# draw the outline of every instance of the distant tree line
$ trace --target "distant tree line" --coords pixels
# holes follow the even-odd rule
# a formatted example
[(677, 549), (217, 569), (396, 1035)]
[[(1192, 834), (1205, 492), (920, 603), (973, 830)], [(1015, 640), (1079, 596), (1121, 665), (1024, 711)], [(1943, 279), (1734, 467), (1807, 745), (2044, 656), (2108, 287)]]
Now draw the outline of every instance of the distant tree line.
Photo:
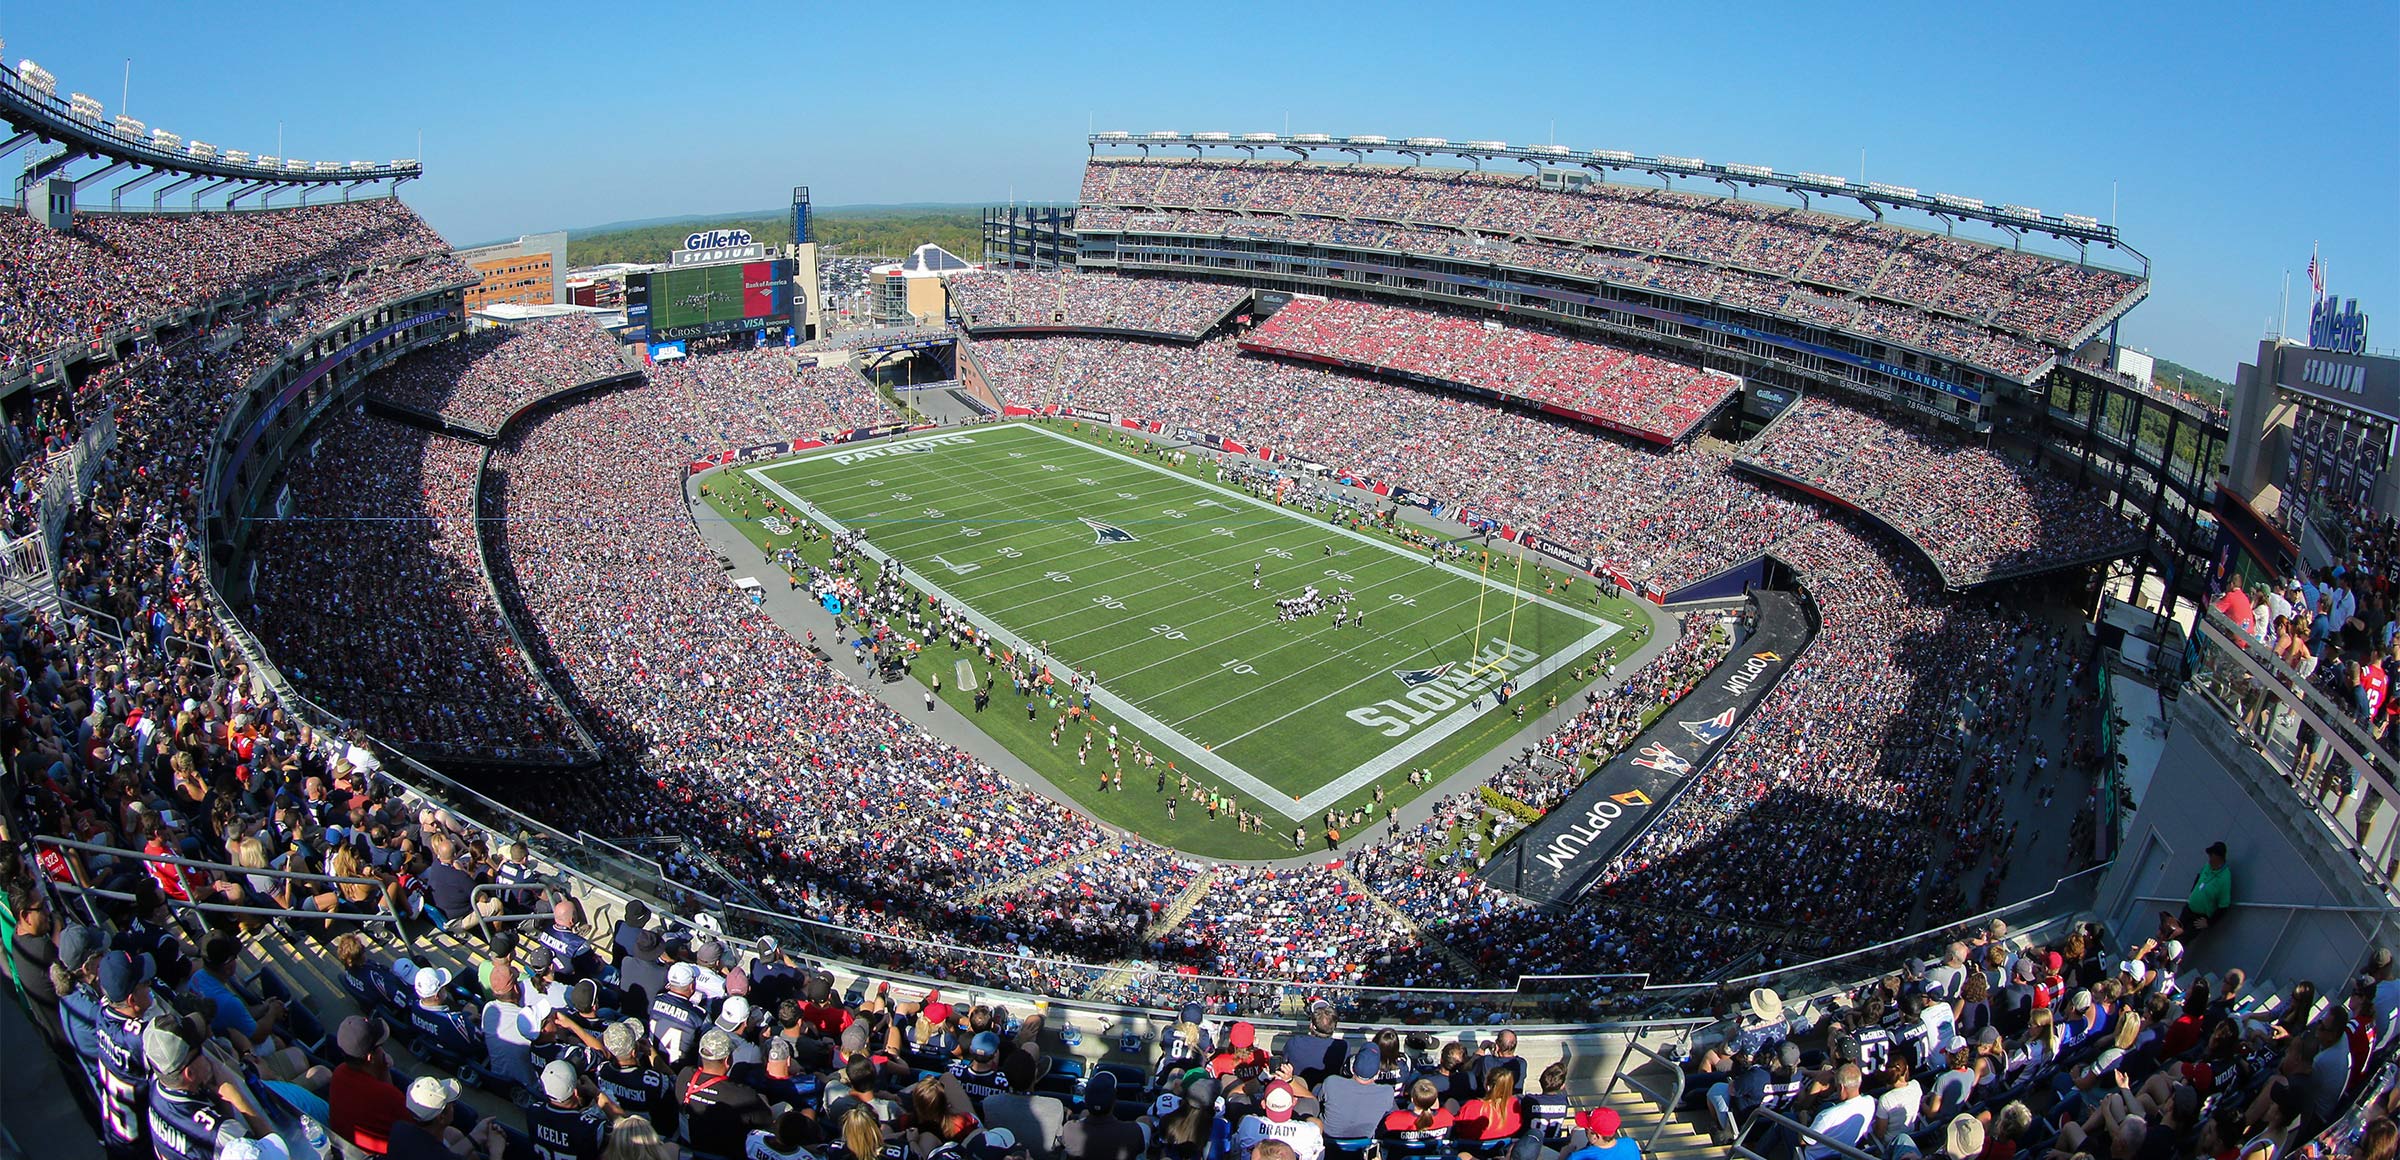
[[(970, 261), (981, 260), (980, 210), (971, 209), (820, 210), (813, 219), (821, 256), (900, 257), (923, 243), (934, 243)], [(616, 262), (660, 262), (694, 229), (744, 229), (769, 247), (779, 247), (790, 240), (789, 215), (766, 215), (657, 224), (583, 235), (569, 234), (568, 264), (579, 267)]]

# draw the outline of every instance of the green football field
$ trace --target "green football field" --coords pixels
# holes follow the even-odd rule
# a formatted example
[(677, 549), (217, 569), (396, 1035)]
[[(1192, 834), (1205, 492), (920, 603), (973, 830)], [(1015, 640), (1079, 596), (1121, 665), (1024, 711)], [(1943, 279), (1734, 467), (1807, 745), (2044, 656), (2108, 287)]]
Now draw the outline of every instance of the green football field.
[[(898, 559), (909, 582), (966, 611), (971, 621), (1013, 650), (1049, 659), (1051, 671), (1094, 674), (1093, 710), (1195, 776), (1233, 791), (1288, 830), (1381, 784), (1397, 793), (1410, 769), (1458, 763), (1454, 734), (1493, 745), (1510, 731), (1476, 726), (1502, 709), (1495, 694), (1503, 682), (1525, 691), (1609, 646), (1614, 656), (1630, 645), (1623, 611), (1591, 600), (1589, 582), (1546, 596), (1531, 567), (1519, 589), (1514, 561), (1492, 563), (1490, 574), (1430, 558), (1376, 531), (1354, 531), (1148, 459), (1028, 423), (938, 433), (876, 446), (813, 452), (739, 472), (828, 530), (863, 530), (877, 559)], [(970, 655), (930, 646), (918, 664), (944, 676), (947, 688), (988, 675)], [(1328, 610), (1286, 621), (1275, 603), (1314, 588), (1325, 598), (1348, 589), (1343, 628)], [(992, 709), (1022, 725), (1026, 708), (1002, 685)], [(1034, 706), (1042, 749), (1055, 715), (1047, 703)], [(1094, 787), (1045, 769), (1079, 798)], [(1080, 766), (1096, 781), (1105, 753)]]

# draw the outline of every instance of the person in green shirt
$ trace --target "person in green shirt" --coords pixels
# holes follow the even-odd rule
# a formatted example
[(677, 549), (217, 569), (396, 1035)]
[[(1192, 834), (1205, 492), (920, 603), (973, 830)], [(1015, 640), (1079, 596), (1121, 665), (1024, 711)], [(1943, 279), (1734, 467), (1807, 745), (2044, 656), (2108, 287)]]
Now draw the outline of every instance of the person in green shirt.
[(2186, 930), (2195, 932), (2204, 929), (2233, 905), (2231, 872), (2227, 859), (2227, 846), (2220, 840), (2206, 848), (2208, 862), (2197, 874), (2182, 915), (2182, 923)]

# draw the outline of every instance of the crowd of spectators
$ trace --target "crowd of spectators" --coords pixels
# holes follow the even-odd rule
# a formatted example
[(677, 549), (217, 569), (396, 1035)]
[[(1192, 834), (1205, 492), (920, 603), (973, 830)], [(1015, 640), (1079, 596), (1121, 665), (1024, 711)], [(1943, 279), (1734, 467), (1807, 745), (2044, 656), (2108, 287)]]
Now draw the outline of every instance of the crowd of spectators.
[(1963, 587), (2009, 575), (2056, 567), (2138, 547), (2140, 535), (2093, 491), (1945, 432), (1898, 424), (1862, 410), (1813, 396), (1800, 401), (1743, 450), (1737, 461), (1785, 476), (1885, 522), (1926, 552), (1949, 583)]
[(1672, 443), (1683, 438), (1737, 393), (1740, 380), (1587, 340), (1435, 312), (1357, 302), (1296, 297), (1241, 341), (1245, 349), (1338, 360), (1347, 365), (1408, 374), (1589, 415)]
[[(1779, 314), (1799, 322), (1867, 335), (2010, 376), (2029, 376), (2058, 354), (2034, 339), (1994, 329), (1966, 319), (1826, 287), (1803, 286), (1733, 267), (1712, 266), (1665, 256), (1579, 249), (1560, 244), (1388, 224), (1287, 216), (1175, 211), (1138, 211), (1101, 207), (1078, 210), (1080, 229), (1174, 238), (1221, 238), (1335, 246), (1500, 266), (1607, 281), (1690, 299)], [(1125, 244), (1127, 252), (1141, 253), (1139, 240)]]
[(1769, 282), (1871, 297), (2058, 346), (2071, 346), (2126, 304), (2143, 285), (2138, 277), (2049, 256), (1785, 206), (1597, 181), (1574, 188), (1544, 189), (1536, 175), (1359, 165), (1096, 158), (1087, 166), (1077, 221), (1079, 230), (1113, 227), (1083, 218), (1092, 207), (1382, 222), (1465, 236), (1483, 235), (1674, 259), (1706, 269), (1733, 269)]
[(369, 393), (380, 400), (491, 432), (529, 403), (559, 390), (627, 371), (616, 340), (585, 315), (478, 330), (434, 350), (416, 352), (369, 380)]
[(897, 417), (862, 375), (840, 362), (820, 364), (810, 355), (779, 346), (753, 349), (732, 349), (658, 363), (649, 369), (649, 395), (667, 413), (685, 417), (667, 431), (685, 462), (727, 449), (792, 439), (821, 439), (853, 430), (893, 422)]
[[(1904, 561), (1841, 519), (1796, 518), (1772, 544), (1818, 606), (1824, 627), (1721, 758), (1567, 915), (1544, 915), (1423, 854), (1435, 827), (1472, 826), (1488, 798), (1444, 802), (1429, 826), (1363, 843), (1341, 862), (1215, 869), (1097, 826), (915, 726), (731, 592), (723, 564), (691, 535), (682, 470), (695, 451), (871, 424), (889, 417), (862, 377), (771, 350), (711, 354), (659, 368), (649, 384), (564, 404), (520, 428), (494, 458), (499, 565), (550, 675), (609, 745), (604, 775), (547, 781), (522, 806), (592, 833), (687, 835), (676, 873), (767, 906), (795, 939), (865, 965), (1053, 993), (1102, 994), (1128, 959), (1322, 986), (1480, 981), (1520, 970), (1723, 970), (1762, 915), (1845, 945), (1909, 926), (1972, 852), (1998, 839), (1996, 784), (2026, 767), (2035, 719), (2054, 713), (2086, 661), (2020, 612), (1941, 595)], [(4, 729), (26, 827), (113, 848), (90, 857), (52, 847), (5, 862), (20, 970), (46, 1038), (74, 1060), (109, 1141), (127, 1156), (244, 1129), (285, 1149), (328, 1130), (355, 1147), (502, 1155), (530, 1139), (648, 1158), (661, 1134), (728, 1157), (765, 1140), (783, 1157), (842, 1138), (855, 1159), (925, 1134), (927, 1155), (1007, 1116), (992, 1098), (1039, 1082), (1038, 1021), (870, 990), (843, 997), (786, 955), (630, 923), (604, 932), (573, 899), (535, 881), (526, 852), (396, 792), (363, 739), (318, 733), (275, 702), (214, 613), (199, 549), (206, 445), (253, 374), (344, 314), (460, 279), (463, 269), (429, 246), (405, 264), (285, 294), (242, 315), (231, 340), (150, 350), (50, 401), (60, 438), (109, 415), (118, 438), (65, 535), (61, 588), (127, 630), (114, 640), (82, 618), (0, 618), (0, 674), (19, 692)], [(2368, 1045), (2390, 1039), (2399, 993), (2387, 958), (2330, 1020), (2297, 995), (2245, 1022), (2239, 982), (2207, 981), (2172, 1023), (2175, 937), (2165, 930), (2112, 973), (2090, 942), (2002, 950), (1975, 1024), (1970, 972), (1941, 965), (1958, 1035), (1921, 1115), (1982, 1103), (1993, 1130), (2137, 1152), (2143, 1132), (2305, 1135), (2363, 1089)], [(1471, 513), (1603, 493), (1574, 467), (1596, 457), (1660, 464), (1580, 428), (1243, 356), (1220, 342), (1129, 386), (1097, 361), (1079, 389), (1128, 391), (1166, 418), (1422, 476), (1440, 448), (1508, 448), (1525, 480), (1446, 478)], [(1157, 1138), (1193, 1144), (1219, 1110), (1253, 1150), (1382, 1117), (1394, 1141), (1492, 1155), (1566, 1109), (1530, 1101), (1503, 1037), (1486, 1065), (1402, 1059), (1396, 1034), (1344, 1044), (1328, 1007), (1282, 1048), (1290, 1078), (1227, 1013), (1282, 998), (1197, 984), (1227, 1052), (1195, 1051), (1210, 1077), (1180, 1076)], [(344, 679), (359, 662), (316, 640), (346, 608), (378, 619), (349, 650), (454, 656), (490, 613), (471, 603), (412, 620), (465, 585), (431, 572), (406, 602), (409, 574), (324, 580), (304, 558), (423, 561), (448, 578), (465, 564), (456, 547), (293, 540), (270, 528), (255, 616)], [(200, 900), (290, 909), (289, 932), (333, 934), (316, 915), (390, 911), (460, 930), (467, 971), (388, 960), (338, 939), (332, 953), (362, 1014), (332, 1026), (233, 964), (265, 917), (172, 910)], [(419, 511), (441, 531), (464, 516), (462, 448), (341, 418), (294, 477), (296, 513)], [(1687, 686), (1708, 645), (1690, 625), (1665, 657), (1558, 729), (1489, 787), (1537, 809), (1651, 701)], [(1771, 1077), (1847, 1128), (1860, 1064), (1908, 1035), (1870, 993), (1853, 1016), (1783, 1032), (1816, 1044), (1829, 1074)], [(114, 932), (73, 922), (37, 886), (100, 881), (133, 897), (100, 907)], [(1086, 1119), (1059, 1132), (1061, 1156), (1104, 1155), (1071, 1142), (1114, 1131), (1112, 1082), (1081, 1087)], [(909, 1119), (873, 1098), (879, 1055), (955, 1076), (908, 1088)], [(1344, 1064), (1367, 1086), (1438, 1084), (1404, 1119), (1340, 1084)], [(2056, 1094), (2038, 1129), (2001, 1105), (2020, 1049), (2034, 1090)], [(1076, 347), (1024, 340), (1025, 369), (1057, 370), (1076, 349), (1155, 359), (1147, 343)], [(528, 1096), (526, 1112), (478, 1115), (444, 1075)], [(1752, 1091), (1765, 1033), (1729, 1051), (1726, 1098)], [(523, 931), (480, 921), (491, 906), (548, 907)], [(424, 1066), (402, 1092), (387, 1047), (398, 1034)], [(1890, 997), (1914, 1017), (1938, 974), (1930, 968)], [(260, 872), (217, 874), (155, 860), (175, 853)], [(1440, 443), (1334, 438), (1403, 428)], [(1757, 873), (1769, 857), (1839, 875)], [(1576, 1122), (1605, 1142), (1616, 1124), (1588, 1108)], [(1461, 1015), (1429, 995), (1415, 1015)]]
[(0, 372), (10, 371), (139, 320), (154, 319), (249, 289), (365, 268), (447, 250), (447, 245), (397, 199), (381, 198), (294, 208), (215, 214), (79, 214), (71, 231), (53, 230), (16, 209), (0, 210), (0, 250), (9, 256), (0, 266)]
[(1218, 325), (1249, 298), (1250, 290), (1237, 285), (1050, 271), (968, 272), (945, 279), (954, 311), (968, 332), (1078, 329), (1138, 333), (1171, 338), (1195, 339)]
[(324, 708), (421, 757), (455, 755), (514, 761), (587, 759), (563, 711), (533, 678), (484, 582), (476, 543), (475, 482), (484, 449), (478, 444), (353, 411), (328, 419), (317, 438), (285, 470), (289, 513), (258, 523), (246, 554), (255, 562), (247, 620), (292, 685)]

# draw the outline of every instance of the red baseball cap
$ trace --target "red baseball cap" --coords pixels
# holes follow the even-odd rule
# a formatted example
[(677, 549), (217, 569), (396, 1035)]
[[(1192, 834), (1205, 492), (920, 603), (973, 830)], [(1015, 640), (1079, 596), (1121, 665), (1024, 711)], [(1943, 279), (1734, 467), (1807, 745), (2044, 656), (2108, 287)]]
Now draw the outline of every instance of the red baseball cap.
[(1596, 1107), (1576, 1113), (1575, 1119), (1576, 1125), (1595, 1135), (1613, 1138), (1618, 1132), (1621, 1120), (1618, 1111), (1607, 1107)]

